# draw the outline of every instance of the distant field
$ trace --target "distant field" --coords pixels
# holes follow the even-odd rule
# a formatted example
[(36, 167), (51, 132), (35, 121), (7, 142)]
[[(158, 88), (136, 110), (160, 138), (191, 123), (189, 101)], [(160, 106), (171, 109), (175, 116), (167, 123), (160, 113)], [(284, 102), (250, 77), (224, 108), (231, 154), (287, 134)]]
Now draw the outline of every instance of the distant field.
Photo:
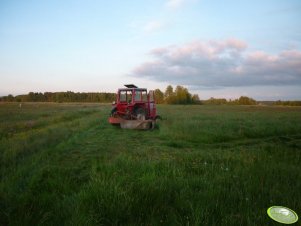
[(267, 217), (266, 210), (273, 205), (283, 205), (295, 210), (301, 218), (301, 107), (227, 106), (158, 106), (158, 112), (164, 119), (154, 131), (142, 131), (124, 130), (108, 125), (107, 119), (111, 106), (98, 104), (71, 104), (23, 103), (21, 108), (15, 104), (0, 104), (0, 225), (164, 225), (279, 225)]

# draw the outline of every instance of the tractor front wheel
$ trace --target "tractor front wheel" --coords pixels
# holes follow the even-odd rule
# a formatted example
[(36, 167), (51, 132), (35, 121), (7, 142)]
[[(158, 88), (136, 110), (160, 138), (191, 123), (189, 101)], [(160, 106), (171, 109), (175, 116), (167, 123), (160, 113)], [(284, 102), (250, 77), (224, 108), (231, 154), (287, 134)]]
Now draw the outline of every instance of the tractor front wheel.
[(112, 108), (110, 116), (113, 116), (117, 111), (117, 107), (113, 107), (115, 108)]
[(141, 108), (138, 108), (135, 110), (135, 114), (138, 120), (145, 120), (146, 118), (147, 112), (146, 114), (146, 109), (139, 107)]

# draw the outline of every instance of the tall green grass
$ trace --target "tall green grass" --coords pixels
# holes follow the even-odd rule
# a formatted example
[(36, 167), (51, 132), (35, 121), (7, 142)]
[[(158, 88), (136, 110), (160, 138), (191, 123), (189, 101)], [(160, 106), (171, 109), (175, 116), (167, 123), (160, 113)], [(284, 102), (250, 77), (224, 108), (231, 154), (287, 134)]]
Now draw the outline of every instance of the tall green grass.
[[(278, 225), (266, 216), (266, 209), (273, 205), (283, 205), (291, 208), (301, 215), (301, 152), (301, 108), (282, 107), (214, 106), (158, 106), (158, 111), (164, 118), (153, 131), (141, 131), (123, 130), (109, 125), (106, 120), (111, 106), (94, 104), (24, 104), (21, 109), (16, 104), (0, 105), (1, 132), (0, 149), (1, 179), (0, 188), (0, 225)], [(33, 123), (28, 126), (29, 121)]]

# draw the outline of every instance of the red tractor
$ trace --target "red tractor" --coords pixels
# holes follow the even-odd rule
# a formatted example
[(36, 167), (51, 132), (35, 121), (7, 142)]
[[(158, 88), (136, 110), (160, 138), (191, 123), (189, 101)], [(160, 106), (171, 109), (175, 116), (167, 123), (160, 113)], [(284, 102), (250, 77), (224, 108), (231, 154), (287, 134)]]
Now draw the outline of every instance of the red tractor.
[(133, 84), (125, 85), (126, 88), (122, 88), (118, 89), (117, 97), (117, 101), (112, 103), (113, 105), (109, 119), (109, 123), (117, 125), (119, 124), (123, 128), (146, 129), (149, 127), (154, 126), (154, 122), (159, 116), (156, 115), (156, 106), (155, 102), (154, 91), (147, 92), (147, 88), (139, 88)]

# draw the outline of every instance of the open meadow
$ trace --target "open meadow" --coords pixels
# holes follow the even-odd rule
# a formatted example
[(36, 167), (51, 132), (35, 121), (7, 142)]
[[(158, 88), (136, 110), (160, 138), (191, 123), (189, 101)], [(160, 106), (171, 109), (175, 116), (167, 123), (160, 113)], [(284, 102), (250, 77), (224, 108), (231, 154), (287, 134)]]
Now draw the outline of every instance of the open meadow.
[(165, 119), (158, 123), (156, 130), (148, 131), (124, 130), (110, 125), (107, 121), (111, 106), (102, 104), (22, 103), (21, 109), (18, 103), (0, 103), (0, 225), (150, 225), (188, 225), (279, 225), (268, 217), (266, 213), (268, 207), (275, 205), (283, 205), (295, 210), (301, 218), (301, 107), (249, 106), (219, 106), (197, 105), (184, 106), (158, 105), (158, 113)]

